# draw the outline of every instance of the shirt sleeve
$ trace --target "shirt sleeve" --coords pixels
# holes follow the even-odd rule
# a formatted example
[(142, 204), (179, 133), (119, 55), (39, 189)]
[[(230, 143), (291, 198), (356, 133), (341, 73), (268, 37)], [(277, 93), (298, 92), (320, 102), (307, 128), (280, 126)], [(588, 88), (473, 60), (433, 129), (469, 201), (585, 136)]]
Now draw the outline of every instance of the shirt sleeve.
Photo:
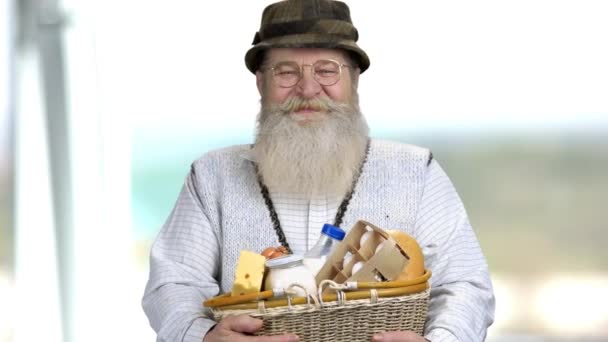
[(214, 231), (205, 212), (204, 201), (200, 198), (197, 177), (192, 167), (173, 210), (151, 248), (150, 261), (150, 272), (142, 303), (151, 325), (156, 332), (158, 342), (171, 341), (200, 342), (208, 331), (215, 323), (202, 305), (203, 301), (220, 293), (217, 279), (219, 260), (219, 245), (217, 235)]
[(484, 341), (488, 327), (493, 323), (494, 315), (495, 301), (487, 264), (475, 234), (469, 222), (464, 206), (451, 181), (437, 162), (433, 159), (428, 167), (424, 191), (416, 223), (415, 234), (425, 257), (425, 266), (432, 271), (430, 300), (428, 318), (425, 328), (425, 338), (433, 342), (454, 341), (470, 342)]

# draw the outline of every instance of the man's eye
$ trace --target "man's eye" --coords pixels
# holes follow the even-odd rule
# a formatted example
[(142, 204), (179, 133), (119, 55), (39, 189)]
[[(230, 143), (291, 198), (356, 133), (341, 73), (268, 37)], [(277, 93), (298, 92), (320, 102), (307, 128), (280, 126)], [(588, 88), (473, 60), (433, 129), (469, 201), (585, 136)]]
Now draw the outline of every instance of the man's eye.
[(316, 73), (322, 76), (332, 76), (337, 74), (338, 73), (334, 70), (324, 69), (319, 69), (321, 70), (317, 70)]
[(294, 76), (298, 74), (298, 72), (296, 71), (279, 71), (277, 74), (281, 76)]

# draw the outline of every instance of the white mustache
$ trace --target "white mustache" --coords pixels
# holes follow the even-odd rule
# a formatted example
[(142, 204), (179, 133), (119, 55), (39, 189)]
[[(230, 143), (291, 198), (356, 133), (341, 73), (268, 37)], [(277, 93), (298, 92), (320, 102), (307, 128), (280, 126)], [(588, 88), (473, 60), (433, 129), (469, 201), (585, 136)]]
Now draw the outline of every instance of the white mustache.
[(269, 111), (274, 112), (280, 112), (284, 114), (288, 114), (308, 109), (320, 112), (332, 112), (341, 111), (352, 106), (334, 101), (326, 97), (319, 97), (308, 99), (297, 96), (291, 96), (282, 103), (278, 104), (270, 105)]

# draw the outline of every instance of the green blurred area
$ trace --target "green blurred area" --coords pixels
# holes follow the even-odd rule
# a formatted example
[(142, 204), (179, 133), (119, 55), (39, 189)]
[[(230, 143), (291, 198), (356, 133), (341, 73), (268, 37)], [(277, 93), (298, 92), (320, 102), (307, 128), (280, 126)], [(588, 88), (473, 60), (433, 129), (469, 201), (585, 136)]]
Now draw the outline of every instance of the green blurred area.
[[(540, 274), (564, 271), (595, 271), (608, 269), (608, 250), (602, 246), (608, 239), (608, 211), (604, 210), (603, 200), (608, 191), (608, 134), (565, 133), (439, 135), (414, 136), (403, 134), (385, 134), (380, 138), (400, 141), (428, 147), (452, 179), (466, 206), (473, 226), (493, 271), (522, 274)], [(149, 241), (154, 238), (173, 206), (192, 161), (207, 150), (243, 141), (224, 140), (191, 147), (177, 148), (175, 154), (154, 153), (144, 148), (146, 144), (135, 144), (133, 170), (133, 211), (136, 234), (141, 241)], [(146, 153), (146, 158), (137, 159), (139, 153)]]
[(432, 144), (436, 155), (452, 179), (466, 206), (473, 226), (477, 233), (492, 270), (509, 273), (530, 274), (608, 270), (608, 250), (603, 246), (608, 239), (608, 214), (604, 203), (608, 188), (608, 138), (600, 136), (541, 136), (477, 139), (465, 140), (458, 144)]
[(134, 231), (136, 239), (140, 240), (142, 244), (149, 244), (149, 240), (153, 239), (169, 214), (177, 198), (192, 163), (207, 151), (220, 148), (234, 144), (244, 144), (249, 143), (247, 136), (217, 136), (197, 139), (184, 137), (160, 142), (156, 139), (148, 136), (135, 134), (132, 143), (132, 151), (131, 180), (132, 184), (131, 199)]

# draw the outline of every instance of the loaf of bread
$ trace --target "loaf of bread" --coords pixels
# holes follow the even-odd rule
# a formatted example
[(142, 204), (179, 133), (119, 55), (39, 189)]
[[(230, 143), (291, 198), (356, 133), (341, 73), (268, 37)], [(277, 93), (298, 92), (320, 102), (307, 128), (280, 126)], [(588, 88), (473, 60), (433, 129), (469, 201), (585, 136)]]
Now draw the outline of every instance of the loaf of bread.
[(387, 233), (394, 239), (401, 250), (405, 253), (409, 260), (408, 263), (396, 280), (409, 280), (423, 275), (425, 271), (424, 258), (421, 248), (414, 238), (404, 232), (396, 230), (386, 230)]

